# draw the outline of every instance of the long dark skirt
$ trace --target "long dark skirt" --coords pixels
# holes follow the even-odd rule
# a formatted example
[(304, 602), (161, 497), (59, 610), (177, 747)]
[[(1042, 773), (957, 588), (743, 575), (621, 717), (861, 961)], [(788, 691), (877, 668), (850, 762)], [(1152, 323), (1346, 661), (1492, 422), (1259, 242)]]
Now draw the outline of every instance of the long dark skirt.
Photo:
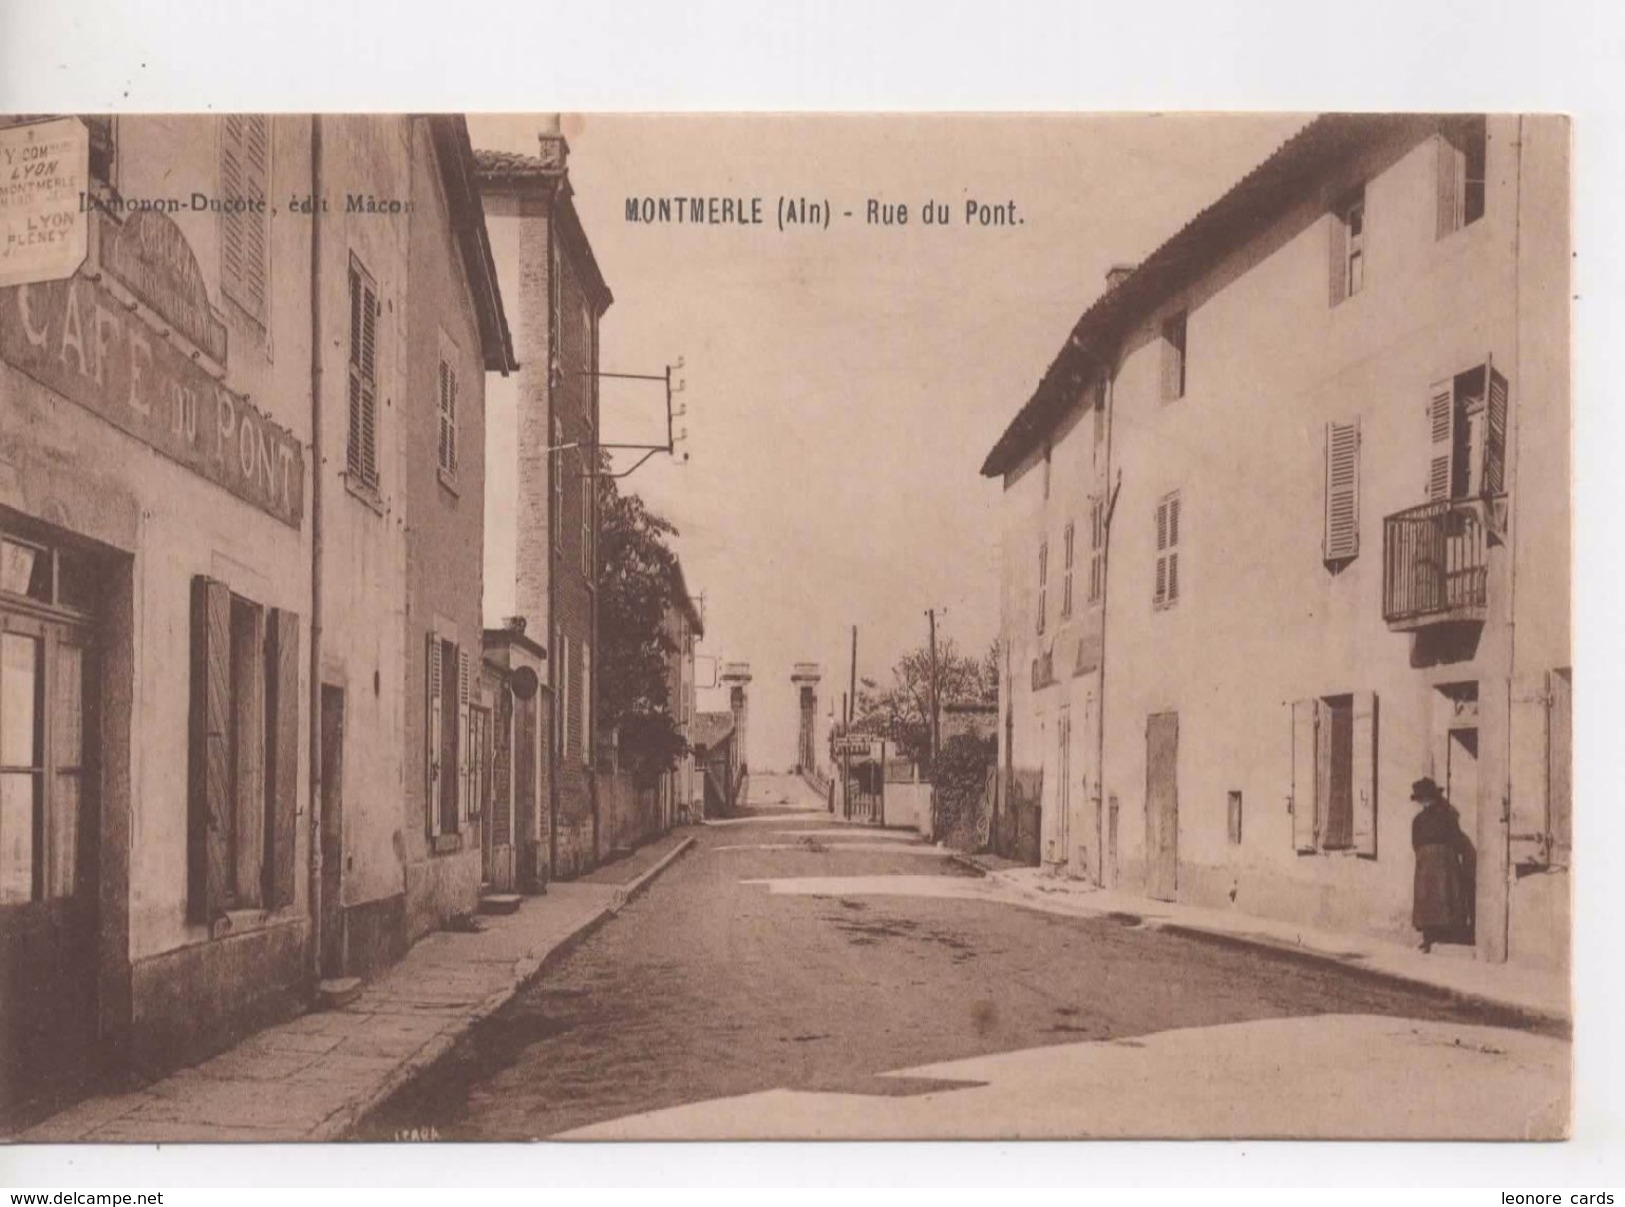
[(1458, 931), (1465, 928), (1469, 916), (1465, 881), (1457, 848), (1442, 844), (1426, 844), (1416, 848), (1413, 905), (1413, 926), (1420, 931)]

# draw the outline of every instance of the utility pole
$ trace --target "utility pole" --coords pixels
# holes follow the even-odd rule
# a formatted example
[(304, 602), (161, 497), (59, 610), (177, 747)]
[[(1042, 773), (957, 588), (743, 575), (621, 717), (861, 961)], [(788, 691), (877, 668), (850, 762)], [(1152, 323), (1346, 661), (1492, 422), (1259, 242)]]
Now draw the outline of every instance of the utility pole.
[(929, 695), (931, 711), (929, 722), (930, 757), (934, 776), (939, 750), (939, 719), (940, 711), (939, 688), (939, 669), (936, 636), (935, 609), (929, 609), (927, 613), (929, 625), (930, 685)]
[(855, 713), (856, 699), (856, 664), (858, 629), (854, 624), (852, 631), (849, 689), (846, 719), (849, 727)]

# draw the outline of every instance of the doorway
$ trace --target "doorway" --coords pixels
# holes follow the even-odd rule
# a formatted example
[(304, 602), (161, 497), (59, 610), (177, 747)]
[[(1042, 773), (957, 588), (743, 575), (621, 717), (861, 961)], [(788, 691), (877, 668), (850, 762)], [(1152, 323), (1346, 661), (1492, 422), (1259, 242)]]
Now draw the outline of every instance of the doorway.
[(346, 940), (343, 901), (343, 835), (345, 692), (341, 687), (325, 684), (321, 687), (321, 811), (320, 828), (321, 850), (321, 975), (325, 979), (343, 977), (346, 961)]
[(1178, 848), (1177, 754), (1178, 740), (1178, 714), (1170, 712), (1148, 716), (1146, 734), (1146, 828), (1147, 894), (1155, 899), (1171, 901), (1176, 899)]
[(0, 1120), (50, 1099), (72, 1096), (96, 1072), (99, 815), (97, 631), (88, 600), (75, 599), (66, 588), (68, 554), (7, 536), (0, 540)]
[(1058, 711), (1056, 731), (1057, 752), (1053, 830), (1048, 860), (1059, 869), (1064, 869), (1067, 863), (1070, 845), (1071, 811), (1071, 720), (1069, 707), (1063, 705)]

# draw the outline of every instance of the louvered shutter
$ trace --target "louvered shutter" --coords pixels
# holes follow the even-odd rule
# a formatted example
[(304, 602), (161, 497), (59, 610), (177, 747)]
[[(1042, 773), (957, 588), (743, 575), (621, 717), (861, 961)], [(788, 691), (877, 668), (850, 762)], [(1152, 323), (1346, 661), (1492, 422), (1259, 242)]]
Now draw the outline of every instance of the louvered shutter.
[(272, 609), (269, 630), (272, 699), (268, 702), (271, 718), (272, 747), (268, 761), (269, 783), (267, 796), (270, 803), (266, 903), (272, 909), (292, 905), (295, 896), (296, 826), (298, 807), (299, 670), (300, 628), (298, 615), (288, 610)]
[(1437, 161), (1437, 210), (1436, 237), (1442, 239), (1463, 225), (1463, 185), (1465, 174), (1464, 156), (1445, 135), (1441, 134), (1436, 137)]
[(225, 909), (230, 875), (229, 818), (235, 804), (230, 761), (231, 683), (231, 606), (229, 589), (222, 583), (200, 575), (193, 580), (191, 615), (191, 689), (189, 735), (188, 915), (195, 922), (210, 922)]
[(1487, 362), (1486, 431), (1482, 492), (1488, 496), (1501, 495), (1505, 489), (1505, 455), (1508, 421), (1508, 383), (1491, 362)]
[(447, 420), (449, 455), (449, 468), (454, 474), (457, 470), (459, 457), (457, 420), (458, 406), (458, 380), (454, 369), (448, 364), (446, 371), (448, 381), (447, 394)]
[(1453, 378), (1447, 378), (1430, 386), (1428, 408), (1431, 448), (1427, 486), (1427, 495), (1430, 501), (1446, 500), (1452, 496), (1453, 460), (1456, 421)]
[(1316, 833), (1318, 768), (1316, 755), (1319, 700), (1295, 700), (1291, 706), (1291, 770), (1292, 776), (1290, 802), (1293, 845), (1298, 852), (1313, 852), (1316, 848)]
[[(226, 115), (221, 121), (219, 188), (221, 198), (238, 198), (246, 195), (247, 119), (245, 115)], [(245, 305), (244, 290), (246, 251), (246, 215), (227, 205), (220, 215), (222, 286), (227, 293)]]
[(457, 721), (456, 738), (457, 752), (458, 818), (464, 822), (470, 817), (475, 753), (471, 733), (471, 662), (468, 652), (459, 646), (457, 652)]
[(1167, 592), (1166, 602), (1172, 604), (1179, 599), (1179, 560), (1178, 553), (1180, 514), (1181, 503), (1179, 495), (1174, 495), (1168, 501)]
[(367, 484), (376, 485), (378, 478), (377, 453), (377, 410), (376, 399), (377, 343), (379, 306), (376, 294), (369, 284), (364, 282), (362, 289), (359, 365), (361, 377), (360, 439), (361, 443), (361, 475)]
[(439, 363), (438, 382), (438, 435), (437, 460), (441, 468), (449, 470), (451, 466), (450, 437), (447, 412), (448, 408), (448, 366), (443, 360)]
[(1330, 214), (1329, 263), (1329, 304), (1335, 307), (1347, 297), (1348, 271), (1348, 234), (1346, 211), (1338, 210)]
[(1325, 474), (1324, 561), (1339, 562), (1354, 558), (1358, 553), (1359, 463), (1360, 435), (1358, 423), (1331, 422), (1326, 428)]
[[(228, 205), (221, 211), (220, 226), (223, 287), (228, 294), (251, 315), (262, 320), (266, 310), (269, 263), (269, 211), (258, 213)], [(220, 195), (228, 201), (238, 199), (268, 201), (271, 148), (270, 118), (263, 114), (229, 115), (222, 119), (220, 177)]]
[(1377, 725), (1377, 699), (1373, 692), (1355, 692), (1352, 699), (1352, 762), (1351, 775), (1352, 841), (1353, 849), (1362, 856), (1375, 857), (1377, 853), (1376, 813), (1377, 809), (1376, 785)]
[(1550, 863), (1567, 868), (1572, 864), (1572, 672), (1559, 668), (1548, 673), (1548, 699), (1546, 775), (1547, 828)]
[(430, 629), (426, 639), (426, 682), (427, 698), (425, 738), (425, 795), (428, 833), (433, 837), (442, 833), (441, 801), (441, 768), (443, 732), (443, 695), (441, 642), (438, 632)]

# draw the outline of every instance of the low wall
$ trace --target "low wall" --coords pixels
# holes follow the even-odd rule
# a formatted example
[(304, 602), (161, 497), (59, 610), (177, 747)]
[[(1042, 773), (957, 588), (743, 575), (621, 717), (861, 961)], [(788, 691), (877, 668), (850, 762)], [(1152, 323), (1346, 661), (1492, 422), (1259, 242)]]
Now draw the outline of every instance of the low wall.
[(658, 785), (654, 784), (640, 786), (628, 772), (621, 771), (612, 773), (599, 773), (599, 796), (601, 835), (600, 844), (603, 853), (631, 850), (663, 832)]
[(932, 785), (927, 782), (890, 782), (885, 785), (884, 810), (884, 823), (889, 828), (912, 828), (927, 839), (933, 839), (932, 800)]

